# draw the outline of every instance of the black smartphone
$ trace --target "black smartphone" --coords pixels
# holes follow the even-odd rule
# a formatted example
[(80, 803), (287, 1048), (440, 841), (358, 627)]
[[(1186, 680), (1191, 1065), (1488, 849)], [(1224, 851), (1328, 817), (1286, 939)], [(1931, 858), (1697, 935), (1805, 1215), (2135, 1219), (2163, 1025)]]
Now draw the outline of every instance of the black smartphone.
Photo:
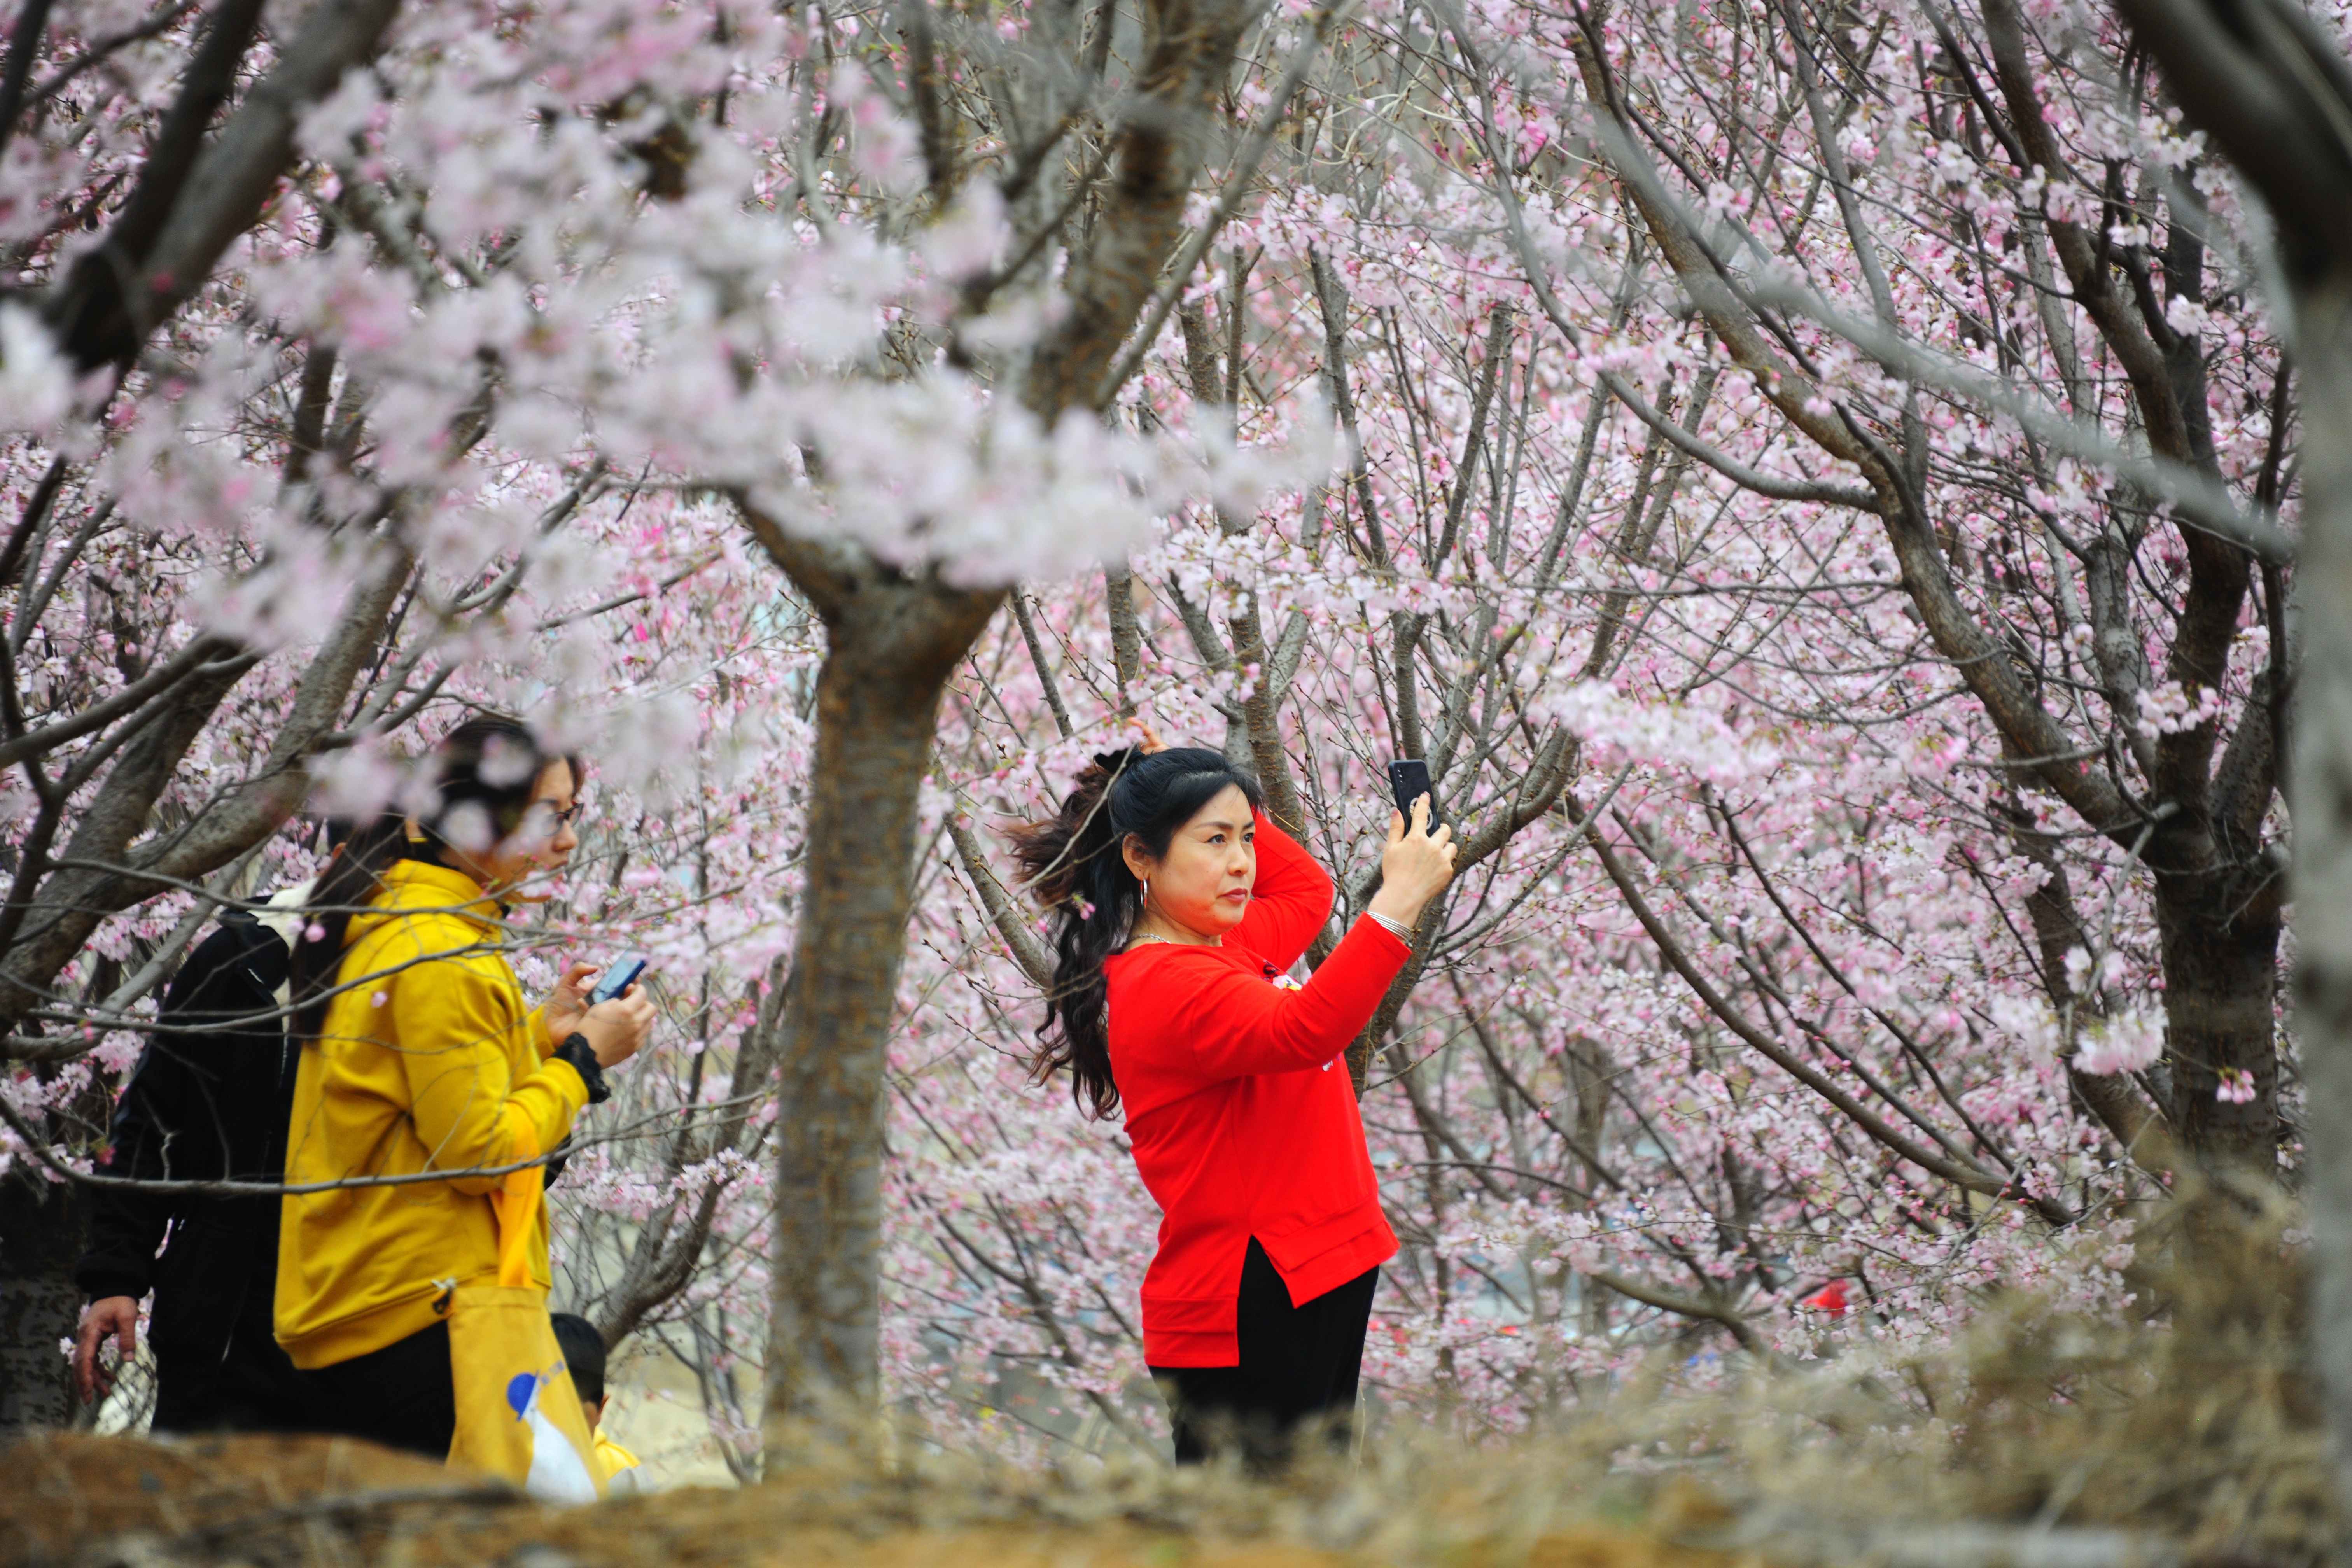
[(1409, 827), (1412, 821), (1413, 803), (1423, 795), (1431, 795), (1431, 814), (1428, 826), (1433, 829), (1439, 822), (1427, 763), (1419, 759), (1398, 759), (1388, 763), (1389, 781), (1396, 810), (1404, 816)]
[(648, 961), (642, 953), (626, 953), (608, 968), (591, 991), (588, 1002), (591, 1006), (613, 1000), (625, 993), (637, 980), (647, 966)]

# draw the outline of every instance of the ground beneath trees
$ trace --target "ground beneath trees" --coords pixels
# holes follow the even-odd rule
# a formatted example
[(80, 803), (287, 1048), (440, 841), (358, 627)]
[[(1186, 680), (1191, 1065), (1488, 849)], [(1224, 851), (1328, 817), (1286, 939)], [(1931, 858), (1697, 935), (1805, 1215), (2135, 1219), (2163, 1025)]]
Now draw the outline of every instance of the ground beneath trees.
[(2263, 1568), (2284, 1558), (2196, 1550), (2163, 1534), (2097, 1529), (1932, 1522), (1823, 1532), (1787, 1515), (1745, 1519), (1694, 1480), (1672, 1478), (1613, 1506), (1618, 1517), (1564, 1522), (1529, 1514), (1522, 1489), (1392, 1489), (1341, 1477), (1286, 1491), (1160, 1472), (1083, 1482), (1004, 1479), (992, 1489), (929, 1475), (864, 1486), (813, 1476), (742, 1489), (691, 1489), (564, 1510), (529, 1503), (504, 1487), (366, 1445), (333, 1439), (249, 1436), (175, 1442), (57, 1433), (0, 1447), (0, 1568), (655, 1568), (734, 1564), (874, 1568), (1338, 1568), (1344, 1564), (1441, 1564), (1450, 1568), (1812, 1568), (1872, 1563), (1888, 1568)]
[[(923, 1520), (925, 1500), (897, 1488), (863, 1509), (835, 1483), (688, 1490), (566, 1510), (532, 1505), (502, 1488), (371, 1446), (332, 1439), (250, 1436), (178, 1442), (53, 1434), (0, 1447), (9, 1501), (0, 1509), (0, 1568), (164, 1568), (171, 1564), (331, 1565), (335, 1568), (601, 1568), (618, 1565), (822, 1564), (862, 1568), (1319, 1568), (1395, 1558), (1380, 1542), (1339, 1551), (1278, 1538), (1283, 1525), (1262, 1517), (1233, 1527), (1145, 1517), (1047, 1518), (1024, 1500), (999, 1500), (1010, 1518), (955, 1518), (987, 1507), (973, 1497), (927, 1500), (940, 1520)], [(1451, 1534), (1444, 1558), (1461, 1568), (1727, 1568), (1731, 1557), (1638, 1528), (1544, 1531), (1529, 1540), (1474, 1529)]]
[(2205, 1237), (2197, 1268), (2174, 1268), (2163, 1231), (2149, 1227), (2133, 1319), (2069, 1317), (2026, 1293), (1994, 1294), (1954, 1343), (1910, 1357), (1859, 1344), (1800, 1360), (1779, 1355), (1711, 1385), (1675, 1384), (1675, 1362), (1594, 1390), (1549, 1432), (1466, 1445), (1444, 1421), (1391, 1423), (1354, 1465), (1276, 1488), (1141, 1462), (1083, 1475), (1045, 1474), (906, 1440), (887, 1475), (793, 1473), (751, 1489), (690, 1489), (557, 1510), (436, 1465), (345, 1440), (252, 1436), (175, 1442), (47, 1433), (0, 1446), (0, 1568), (698, 1568), (719, 1564), (867, 1568), (2306, 1568), (2351, 1563), (2305, 1343), (2302, 1254), (2273, 1227), (2236, 1225), (2234, 1256)]

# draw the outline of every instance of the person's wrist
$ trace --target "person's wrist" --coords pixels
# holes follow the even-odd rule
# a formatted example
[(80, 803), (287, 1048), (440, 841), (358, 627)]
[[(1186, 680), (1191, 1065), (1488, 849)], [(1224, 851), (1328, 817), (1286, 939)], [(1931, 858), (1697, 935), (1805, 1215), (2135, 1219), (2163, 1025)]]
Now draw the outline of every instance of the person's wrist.
[(1390, 889), (1384, 888), (1370, 902), (1367, 911), (1401, 923), (1409, 931), (1416, 927), (1425, 904), (1426, 900), (1410, 900)]
[(611, 1091), (596, 1052), (586, 1036), (576, 1031), (570, 1034), (557, 1048), (554, 1058), (570, 1063), (580, 1075), (586, 1089), (590, 1104), (600, 1104), (609, 1099)]
[(558, 1045), (572, 1035), (578, 1032), (585, 1013), (585, 1007), (580, 1000), (570, 996), (560, 989), (542, 1005), (541, 1012), (542, 1023), (551, 1042)]

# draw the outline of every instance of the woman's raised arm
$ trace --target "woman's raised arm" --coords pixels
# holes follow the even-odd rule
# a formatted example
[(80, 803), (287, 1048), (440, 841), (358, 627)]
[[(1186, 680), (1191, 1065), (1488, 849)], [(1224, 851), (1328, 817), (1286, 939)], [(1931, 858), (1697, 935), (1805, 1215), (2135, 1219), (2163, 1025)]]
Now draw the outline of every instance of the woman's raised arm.
[(1192, 1068), (1209, 1079), (1320, 1068), (1340, 1056), (1370, 1020), (1387, 987), (1410, 955), (1406, 945), (1374, 921), (1361, 919), (1303, 987), (1282, 987), (1220, 963), (1189, 963), (1180, 949), (1158, 959), (1167, 981), (1172, 1026), (1162, 1034), (1177, 1052), (1190, 1053)]
[(1287, 836), (1262, 810), (1254, 816), (1256, 876), (1248, 911), (1228, 939), (1261, 956), (1281, 973), (1289, 970), (1306, 952), (1329, 915), (1334, 897), (1334, 881), (1307, 849)]

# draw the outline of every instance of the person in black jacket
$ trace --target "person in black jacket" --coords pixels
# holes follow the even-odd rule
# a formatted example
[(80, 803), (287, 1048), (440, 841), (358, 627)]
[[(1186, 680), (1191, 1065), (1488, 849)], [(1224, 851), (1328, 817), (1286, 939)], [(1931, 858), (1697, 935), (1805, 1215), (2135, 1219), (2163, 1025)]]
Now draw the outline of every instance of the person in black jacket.
[[(77, 1284), (89, 1299), (73, 1363), (84, 1402), (103, 1397), (113, 1383), (98, 1352), (107, 1338), (116, 1338), (126, 1359), (134, 1346), (139, 1299), (154, 1292), (148, 1335), (159, 1373), (152, 1430), (166, 1433), (231, 1429), (282, 1431), (320, 1430), (310, 1385), (277, 1342), (271, 1327), (281, 1204), (275, 1196), (201, 1197), (99, 1187), (91, 1194), (91, 1245), (76, 1268)], [(157, 1029), (123, 1092), (114, 1121), (107, 1173), (147, 1180), (280, 1182), (299, 1055), (278, 1014), (289, 964), (289, 911), (267, 921), (236, 909), (191, 953), (167, 992)]]

